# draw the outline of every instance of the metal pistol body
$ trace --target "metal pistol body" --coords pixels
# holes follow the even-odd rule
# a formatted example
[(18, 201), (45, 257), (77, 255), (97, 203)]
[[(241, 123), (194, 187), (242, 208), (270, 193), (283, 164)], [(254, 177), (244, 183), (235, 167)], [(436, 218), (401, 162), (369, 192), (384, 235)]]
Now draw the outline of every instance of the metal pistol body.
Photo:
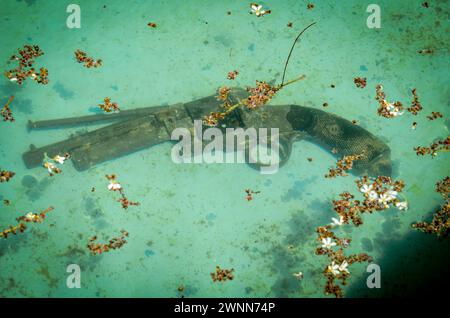
[[(117, 121), (108, 126), (46, 146), (38, 148), (31, 146), (29, 151), (22, 155), (27, 168), (31, 168), (41, 164), (44, 152), (51, 156), (67, 152), (71, 154), (75, 168), (81, 172), (97, 164), (110, 160), (171, 140), (171, 134), (174, 129), (180, 127), (192, 129), (194, 121), (212, 112), (223, 111), (220, 101), (213, 95), (186, 103), (181, 103), (170, 106), (147, 107), (141, 109), (125, 111), (124, 114), (112, 116), (106, 115), (94, 115), (68, 119), (38, 122), (30, 122), (30, 129), (76, 125), (101, 121)], [(226, 128), (279, 128), (280, 162), (281, 166), (289, 159), (293, 142), (299, 139), (305, 139), (317, 144), (328, 150), (337, 149), (337, 156), (365, 153), (365, 159), (354, 162), (354, 173), (374, 176), (391, 174), (390, 148), (366, 130), (338, 116), (317, 109), (295, 105), (268, 105), (256, 110), (248, 110), (244, 108), (238, 108), (226, 117), (219, 127), (223, 132)], [(246, 91), (241, 89), (233, 89), (230, 95), (230, 103), (234, 103), (246, 97)]]

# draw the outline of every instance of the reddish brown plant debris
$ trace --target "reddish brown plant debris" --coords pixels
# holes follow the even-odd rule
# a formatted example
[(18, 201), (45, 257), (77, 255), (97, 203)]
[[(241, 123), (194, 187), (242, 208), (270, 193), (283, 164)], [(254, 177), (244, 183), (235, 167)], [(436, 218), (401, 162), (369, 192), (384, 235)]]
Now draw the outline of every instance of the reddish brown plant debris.
[(84, 63), (84, 67), (89, 68), (97, 68), (102, 66), (102, 61), (101, 59), (97, 59), (95, 62), (93, 58), (87, 56), (87, 53), (82, 51), (78, 49), (79, 50), (75, 51), (75, 57), (78, 63)]
[(432, 111), (431, 115), (428, 115), (427, 117), (430, 121), (435, 120), (439, 118), (443, 118), (443, 114), (439, 112), (436, 112)]
[(444, 140), (438, 140), (434, 142), (428, 147), (418, 146), (413, 148), (415, 149), (416, 155), (421, 156), (423, 156), (429, 154), (434, 158), (440, 150), (441, 151), (449, 151), (450, 149), (450, 136), (446, 136), (448, 137)]
[(116, 102), (112, 102), (111, 104), (111, 98), (109, 97), (105, 97), (104, 99), (104, 103), (102, 104), (98, 104), (98, 105), (103, 111), (107, 113), (112, 112), (120, 111), (120, 109), (117, 103)]
[(227, 79), (232, 80), (234, 80), (237, 76), (240, 73), (236, 70), (228, 72)]
[(100, 243), (96, 243), (95, 241), (97, 240), (97, 236), (94, 236), (90, 238), (88, 243), (87, 246), (90, 251), (91, 251), (92, 255), (97, 255), (117, 249), (122, 248), (127, 242), (125, 238), (129, 236), (128, 232), (124, 230), (121, 230), (121, 236), (113, 238), (107, 243), (106, 244)]
[(365, 88), (367, 83), (365, 77), (363, 78), (359, 77), (355, 77), (354, 80), (354, 84), (355, 82), (356, 87), (361, 88)]
[(234, 278), (233, 271), (234, 271), (233, 267), (232, 269), (222, 269), (218, 266), (216, 266), (216, 271), (210, 274), (213, 281), (214, 282), (224, 282), (228, 280), (233, 280)]
[(15, 176), (15, 173), (11, 171), (1, 170), (0, 171), (0, 181), (1, 183), (5, 182), (9, 182), (9, 180)]
[(46, 217), (46, 214), (54, 209), (53, 207), (50, 207), (38, 213), (36, 213), (30, 212), (16, 219), (18, 223), (16, 226), (10, 226), (6, 229), (0, 232), (0, 237), (5, 238), (9, 238), (7, 237), (11, 234), (16, 235), (19, 231), (19, 233), (23, 233), (27, 228), (26, 222), (27, 223), (42, 223)]
[(416, 89), (414, 89), (416, 88), (412, 89), (413, 100), (410, 107), (406, 109), (409, 110), (407, 111), (413, 114), (413, 115), (417, 115), (423, 108), (419, 100)]
[(334, 178), (338, 176), (345, 176), (349, 175), (345, 172), (349, 170), (353, 167), (353, 161), (358, 160), (360, 160), (364, 158), (364, 154), (359, 154), (361, 155), (353, 155), (345, 156), (337, 162), (336, 168), (330, 168), (328, 174), (325, 175), (326, 178)]
[(9, 70), (4, 73), (7, 78), (12, 82), (16, 82), (20, 85), (24, 82), (26, 78), (30, 77), (38, 83), (41, 84), (48, 84), (48, 70), (43, 67), (40, 68), (40, 72), (38, 73), (33, 66), (36, 58), (44, 54), (38, 45), (25, 45), (23, 49), (18, 49), (19, 53), (20, 54), (11, 56), (10, 61), (17, 61), (19, 64), (15, 69)]
[(431, 222), (417, 222), (412, 224), (411, 226), (416, 229), (425, 233), (438, 235), (436, 236), (441, 237), (447, 237), (450, 232), (450, 202), (449, 198), (450, 192), (450, 177), (446, 176), (443, 180), (436, 183), (436, 191), (442, 195), (444, 202), (438, 210), (435, 213)]

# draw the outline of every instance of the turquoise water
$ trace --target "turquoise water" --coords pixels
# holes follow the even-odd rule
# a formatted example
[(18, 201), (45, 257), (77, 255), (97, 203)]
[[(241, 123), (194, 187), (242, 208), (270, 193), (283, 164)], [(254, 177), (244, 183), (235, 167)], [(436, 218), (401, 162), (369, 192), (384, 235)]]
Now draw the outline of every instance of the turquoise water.
[[(302, 28), (314, 21), (318, 24), (306, 32), (291, 59), (286, 78), (306, 75), (306, 79), (282, 89), (270, 104), (297, 104), (321, 109), (324, 102), (329, 104), (325, 111), (353, 120), (380, 138), (391, 148), (395, 178), (406, 182), (405, 192), (410, 208), (404, 212), (395, 209), (364, 216), (364, 224), (358, 228), (348, 225), (341, 230), (353, 240), (348, 252), (366, 252), (382, 267), (383, 286), (379, 291), (365, 288), (365, 264), (351, 266), (351, 278), (343, 293), (355, 297), (398, 295), (418, 290), (429, 279), (442, 275), (449, 243), (410, 229), (411, 222), (427, 219), (443, 199), (434, 191), (434, 184), (448, 175), (449, 153), (441, 152), (436, 158), (416, 156), (412, 147), (428, 145), (437, 138), (446, 138), (449, 127), (449, 1), (432, 1), (429, 9), (421, 6), (422, 1), (377, 1), (381, 8), (381, 29), (369, 29), (366, 25), (368, 1), (314, 1), (314, 9), (308, 10), (304, 1), (266, 1), (262, 3), (273, 12), (261, 18), (249, 14), (249, 3), (242, 1), (84, 1), (77, 1), (81, 8), (81, 29), (66, 28), (68, 1), (0, 0), (0, 59), (3, 71), (9, 68), (7, 61), (24, 44), (38, 44), (45, 53), (35, 64), (48, 68), (50, 83), (44, 86), (28, 80), (21, 87), (4, 77), (0, 79), (0, 107), (14, 94), (11, 106), (16, 122), (0, 122), (1, 168), (17, 173), (9, 183), (0, 183), (0, 197), (12, 201), (10, 206), (0, 206), (0, 224), (2, 229), (14, 223), (16, 217), (54, 206), (44, 223), (31, 225), (25, 233), (0, 241), (0, 297), (178, 297), (180, 284), (185, 286), (184, 297), (323, 297), (325, 257), (313, 254), (317, 245), (315, 227), (329, 223), (336, 215), (330, 203), (343, 191), (357, 192), (354, 175), (329, 180), (322, 177), (336, 161), (333, 155), (306, 141), (295, 142), (289, 162), (274, 175), (262, 175), (244, 164), (176, 165), (170, 159), (171, 143), (164, 143), (80, 172), (69, 162), (64, 165), (62, 174), (50, 177), (44, 167), (26, 169), (21, 157), (31, 144), (43, 146), (96, 126), (51, 130), (27, 131), (27, 121), (95, 114), (96, 105), (109, 95), (123, 110), (156, 105), (168, 105), (212, 95), (221, 86), (231, 84), (226, 78), (228, 71), (239, 70), (235, 85), (242, 87), (253, 86), (255, 79), (280, 82), (285, 59), (295, 37)], [(408, 113), (393, 119), (378, 117), (374, 86), (382, 83), (389, 101), (400, 100), (409, 106), (412, 88), (416, 88), (424, 109), (417, 117)], [(130, 233), (127, 244), (121, 249), (93, 257), (86, 246), (89, 238), (96, 234), (102, 242), (119, 235), (122, 228)], [(130, 200), (140, 201), (140, 206), (121, 209), (116, 193), (108, 191), (105, 175), (116, 173)], [(96, 69), (86, 69), (73, 58), (78, 48), (103, 61), (104, 65)], [(66, 266), (77, 263), (81, 269), (81, 289), (69, 289), (66, 285)], [(216, 267), (234, 268), (235, 280), (215, 284), (209, 275)], [(367, 77), (367, 88), (357, 89), (352, 81), (355, 76)], [(245, 188), (262, 191), (249, 202), (245, 200)], [(425, 118), (433, 111), (440, 111), (445, 117), (432, 122)], [(30, 188), (22, 179), (30, 174), (38, 183)], [(416, 51), (433, 47), (433, 55), (421, 55)], [(292, 274), (301, 270), (305, 277), (298, 281)], [(155, 30), (146, 25), (150, 21), (157, 23)], [(410, 128), (413, 121), (418, 123), (416, 131)]]

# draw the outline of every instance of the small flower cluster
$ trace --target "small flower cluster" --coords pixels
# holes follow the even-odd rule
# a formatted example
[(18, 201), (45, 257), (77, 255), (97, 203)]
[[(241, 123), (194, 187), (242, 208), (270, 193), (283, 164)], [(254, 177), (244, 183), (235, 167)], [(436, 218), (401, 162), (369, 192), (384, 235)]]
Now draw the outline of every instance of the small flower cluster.
[(450, 177), (446, 176), (443, 180), (436, 183), (436, 191), (442, 195), (444, 202), (442, 206), (435, 213), (431, 222), (418, 222), (411, 225), (412, 227), (425, 233), (435, 234), (439, 237), (447, 237), (450, 233)]
[(426, 117), (430, 120), (430, 121), (435, 120), (439, 118), (443, 118), (443, 117), (442, 113), (438, 112), (436, 112), (432, 111), (432, 114)]
[(394, 181), (389, 177), (379, 176), (376, 178), (370, 178), (365, 176), (356, 181), (359, 191), (363, 193), (364, 197), (364, 201), (354, 200), (354, 195), (348, 192), (344, 192), (340, 194), (341, 200), (333, 200), (333, 208), (343, 219), (344, 223), (348, 223), (350, 219), (354, 225), (358, 226), (362, 224), (361, 213), (371, 213), (375, 211), (381, 211), (387, 209), (391, 206), (394, 206), (401, 210), (406, 210), (408, 206), (406, 201), (400, 201), (398, 197), (399, 193), (403, 190), (405, 184), (401, 181)]
[(224, 102), (228, 102), (229, 92), (230, 94), (231, 89), (225, 86), (220, 88), (219, 87), (218, 93), (217, 100), (224, 101)]
[(357, 254), (346, 256), (344, 253), (344, 248), (347, 248), (351, 244), (351, 239), (347, 238), (341, 239), (331, 230), (335, 225), (344, 225), (344, 221), (341, 216), (339, 221), (333, 217), (333, 223), (329, 225), (319, 227), (315, 230), (318, 234), (318, 241), (321, 242), (321, 247), (316, 249), (316, 255), (326, 255), (329, 259), (330, 263), (325, 268), (323, 272), (326, 279), (324, 291), (326, 295), (332, 294), (339, 298), (343, 297), (343, 293), (341, 285), (344, 286), (347, 284), (347, 279), (351, 276), (348, 267), (354, 263), (372, 261), (372, 258), (368, 255), (364, 253)]
[(421, 146), (414, 147), (417, 156), (418, 155), (423, 156), (429, 154), (434, 158), (440, 150), (441, 151), (449, 151), (450, 149), (450, 136), (446, 136), (448, 137), (444, 140), (438, 140), (432, 143), (429, 147), (425, 147)]
[(6, 238), (11, 234), (15, 235), (18, 233), (16, 232), (23, 233), (27, 228), (26, 223), (42, 223), (46, 217), (46, 214), (54, 209), (53, 207), (49, 207), (41, 212), (37, 214), (37, 213), (30, 212), (25, 215), (20, 217), (16, 219), (18, 223), (16, 226), (11, 226), (8, 228), (0, 232), (0, 237)]
[(218, 125), (219, 121), (225, 118), (225, 113), (217, 112), (211, 112), (210, 114), (203, 117), (202, 121), (204, 125), (211, 127), (215, 127)]
[(109, 181), (108, 189), (111, 191), (116, 191), (120, 193), (121, 197), (121, 198), (116, 201), (121, 202), (122, 208), (126, 209), (130, 206), (137, 206), (141, 203), (129, 201), (127, 197), (126, 197), (123, 189), (121, 185), (117, 180), (117, 176), (114, 174), (110, 175), (106, 175), (106, 177)]
[(252, 88), (247, 88), (247, 91), (251, 94), (247, 98), (243, 103), (249, 109), (255, 109), (260, 107), (264, 105), (270, 101), (280, 88), (279, 86), (272, 86), (267, 83), (263, 81), (258, 81), (257, 79), (256, 83), (256, 87)]
[(403, 108), (403, 106), (401, 102), (397, 101), (394, 103), (390, 103), (386, 101), (386, 98), (382, 85), (377, 85), (376, 88), (376, 99), (379, 103), (380, 106), (377, 111), (380, 116), (387, 118), (391, 118), (396, 117), (403, 114), (404, 113)]
[(419, 98), (417, 94), (416, 88), (413, 88), (412, 90), (413, 100), (410, 107), (406, 109), (409, 110), (407, 111), (413, 114), (413, 115), (417, 115), (423, 108), (419, 100)]
[(0, 170), (0, 181), (1, 183), (5, 182), (9, 182), (10, 179), (14, 177), (15, 173), (11, 171), (4, 170)]
[(104, 103), (102, 104), (98, 104), (98, 105), (101, 109), (107, 113), (111, 112), (111, 111), (115, 112), (116, 111), (120, 111), (120, 109), (117, 103), (115, 102), (111, 103), (111, 98), (109, 97), (105, 97), (104, 99)]
[(353, 161), (359, 160), (363, 159), (365, 155), (363, 154), (359, 154), (361, 155), (355, 155), (345, 156), (337, 162), (336, 168), (330, 168), (328, 174), (325, 175), (326, 178), (334, 178), (338, 176), (345, 176), (349, 175), (345, 172), (353, 168)]
[(257, 17), (261, 17), (265, 15), (266, 14), (270, 14), (271, 12), (271, 10), (267, 10), (263, 9), (263, 6), (255, 3), (251, 3), (250, 5), (251, 9), (251, 14), (255, 14)]
[(351, 238), (339, 238), (331, 229), (342, 226), (351, 222), (356, 226), (362, 225), (361, 213), (385, 210), (392, 205), (402, 210), (407, 208), (407, 202), (401, 202), (398, 198), (399, 193), (403, 190), (405, 184), (401, 181), (394, 181), (389, 177), (380, 176), (376, 178), (370, 178), (365, 176), (355, 181), (358, 187), (364, 196), (364, 201), (354, 200), (354, 196), (348, 192), (344, 192), (340, 194), (341, 200), (337, 200), (333, 201), (334, 210), (338, 213), (338, 218), (332, 218), (332, 223), (325, 226), (321, 226), (316, 229), (321, 246), (316, 249), (316, 255), (327, 255), (330, 261), (323, 273), (327, 280), (325, 287), (325, 294), (333, 294), (338, 298), (343, 296), (342, 287), (347, 284), (347, 279), (351, 276), (348, 267), (354, 263), (370, 261), (373, 259), (368, 255), (363, 253), (346, 256), (343, 251), (351, 244)]
[(228, 72), (227, 79), (232, 80), (234, 80), (237, 76), (240, 73), (236, 70)]
[(87, 56), (87, 53), (82, 51), (78, 49), (74, 54), (75, 54), (75, 57), (78, 63), (84, 63), (84, 67), (89, 68), (93, 68), (91, 67), (97, 68), (101, 66), (102, 66), (102, 61), (101, 59), (97, 59), (97, 61)]
[(361, 88), (365, 88), (367, 83), (365, 77), (363, 78), (359, 77), (355, 77), (354, 80), (354, 84), (355, 82), (356, 87)]
[(70, 158), (70, 154), (69, 153), (65, 153), (63, 157), (58, 154), (52, 158), (48, 157), (46, 153), (44, 153), (43, 167), (47, 169), (50, 176), (53, 176), (62, 172), (62, 170), (56, 166), (56, 164), (60, 164), (60, 165), (64, 164), (64, 162)]
[(216, 266), (216, 271), (210, 274), (213, 281), (214, 282), (218, 281), (220, 282), (234, 279), (234, 277), (233, 273), (234, 269), (222, 269), (218, 266)]
[(254, 191), (250, 189), (245, 189), (246, 195), (246, 200), (249, 201), (253, 200), (253, 194), (258, 194), (261, 192), (259, 191)]
[(1, 114), (5, 122), (6, 121), (14, 122), (15, 120), (13, 116), (12, 112), (9, 106), (12, 101), (14, 97), (15, 96), (10, 96), (10, 97), (7, 102), (4, 106), (1, 111)]
[(96, 243), (95, 241), (97, 240), (97, 236), (94, 236), (90, 238), (88, 243), (87, 246), (90, 251), (91, 251), (92, 255), (102, 254), (104, 252), (108, 252), (112, 250), (118, 249), (124, 246), (127, 242), (125, 238), (129, 236), (128, 232), (124, 230), (121, 230), (121, 236), (119, 237), (112, 238), (109, 242), (105, 244), (101, 243)]
[(276, 93), (283, 87), (303, 79), (306, 77), (304, 75), (298, 78), (276, 86), (272, 86), (264, 81), (256, 81), (256, 87), (247, 89), (249, 96), (239, 101), (233, 105), (230, 104), (229, 96), (230, 88), (224, 86), (219, 89), (217, 99), (218, 100), (223, 101), (222, 107), (226, 110), (223, 112), (213, 112), (207, 115), (202, 118), (203, 124), (209, 126), (213, 127), (218, 125), (220, 120), (224, 119), (226, 116), (238, 107), (244, 106), (251, 110), (258, 108), (269, 102)]
[(27, 77), (30, 77), (38, 83), (41, 84), (48, 84), (48, 71), (45, 67), (40, 68), (40, 72), (38, 74), (33, 66), (35, 61), (34, 59), (44, 54), (38, 45), (24, 45), (24, 49), (18, 49), (19, 53), (20, 54), (11, 56), (10, 61), (18, 61), (19, 66), (14, 69), (4, 72), (5, 76), (12, 82), (16, 82), (20, 85), (24, 82)]

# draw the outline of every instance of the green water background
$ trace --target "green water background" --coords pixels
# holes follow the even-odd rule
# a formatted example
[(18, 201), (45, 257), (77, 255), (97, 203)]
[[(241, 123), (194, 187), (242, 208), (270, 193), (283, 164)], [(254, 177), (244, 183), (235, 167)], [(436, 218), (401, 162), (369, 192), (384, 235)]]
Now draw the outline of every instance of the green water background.
[[(0, 61), (4, 72), (9, 57), (25, 44), (38, 44), (45, 53), (35, 64), (49, 68), (49, 85), (43, 86), (29, 80), (22, 86), (10, 83), (6, 77), (0, 78), (0, 100), (2, 106), (11, 94), (15, 96), (11, 106), (17, 122), (0, 122), (1, 168), (17, 172), (9, 183), (0, 184), (1, 198), (12, 200), (12, 205), (0, 207), (0, 225), (5, 228), (26, 212), (55, 207), (43, 224), (34, 225), (26, 233), (0, 241), (0, 297), (179, 297), (178, 286), (183, 283), (186, 297), (322, 297), (325, 282), (322, 273), (328, 259), (313, 254), (317, 246), (315, 228), (330, 222), (335, 215), (330, 204), (343, 191), (357, 192), (353, 176), (329, 180), (322, 177), (337, 159), (317, 146), (303, 141), (296, 142), (289, 162), (275, 175), (261, 175), (245, 165), (175, 165), (170, 159), (171, 144), (165, 143), (95, 167), (85, 172), (77, 172), (70, 163), (63, 166), (63, 174), (50, 178), (44, 168), (26, 169), (20, 155), (32, 144), (42, 146), (83, 131), (83, 127), (59, 130), (27, 131), (27, 121), (93, 114), (98, 103), (108, 95), (124, 109), (184, 102), (213, 94), (218, 87), (232, 84), (225, 77), (230, 70), (240, 70), (234, 85), (244, 87), (254, 85), (255, 79), (280, 82), (284, 61), (294, 38), (302, 28), (315, 20), (318, 24), (308, 31), (293, 54), (287, 77), (293, 78), (305, 73), (305, 80), (285, 88), (273, 99), (272, 104), (296, 104), (320, 108), (325, 101), (329, 104), (327, 111), (358, 122), (389, 145), (392, 151), (394, 177), (404, 179), (410, 208), (406, 213), (394, 209), (364, 217), (364, 225), (358, 228), (346, 226), (342, 231), (354, 240), (347, 252), (368, 252), (382, 268), (383, 285), (380, 291), (365, 288), (365, 265), (353, 265), (347, 295), (356, 297), (396, 295), (417, 290), (426, 280), (444, 276), (442, 263), (448, 262), (448, 243), (411, 230), (410, 223), (426, 218), (443, 200), (434, 190), (434, 184), (449, 173), (448, 153), (441, 153), (434, 159), (416, 156), (413, 146), (428, 145), (434, 140), (448, 136), (449, 82), (449, 1), (432, 1), (429, 9), (422, 8), (421, 1), (377, 1), (382, 10), (382, 29), (369, 29), (366, 25), (368, 1), (313, 1), (315, 8), (307, 11), (305, 1), (262, 1), (273, 13), (260, 18), (249, 14), (249, 1), (22, 1), (0, 0)], [(410, 90), (416, 87), (424, 109), (417, 117), (407, 114), (395, 119), (380, 118), (376, 115), (375, 85), (383, 85), (389, 101), (399, 100), (408, 106), (412, 98)], [(122, 249), (99, 256), (91, 256), (86, 247), (88, 238), (95, 234), (102, 242), (118, 235), (122, 227), (130, 233), (129, 242)], [(129, 198), (141, 202), (140, 206), (122, 210), (115, 194), (108, 191), (104, 174), (116, 173)], [(74, 61), (76, 48), (104, 61), (104, 67), (87, 70)], [(82, 289), (66, 288), (66, 265), (79, 264), (82, 271)], [(235, 269), (235, 281), (214, 284), (209, 275), (217, 266)], [(72, 2), (81, 6), (81, 29), (68, 29), (66, 8)], [(38, 179), (38, 185), (29, 189), (21, 181), (28, 174)], [(367, 87), (361, 90), (352, 83), (355, 76), (367, 77)], [(245, 200), (245, 188), (262, 191), (250, 203)], [(433, 111), (441, 111), (445, 118), (430, 122), (426, 118)], [(422, 56), (416, 52), (429, 46), (436, 51), (433, 55)], [(299, 282), (292, 274), (300, 270), (305, 278)], [(159, 24), (155, 30), (146, 26), (149, 21)], [(413, 121), (419, 123), (416, 130), (410, 129)]]

